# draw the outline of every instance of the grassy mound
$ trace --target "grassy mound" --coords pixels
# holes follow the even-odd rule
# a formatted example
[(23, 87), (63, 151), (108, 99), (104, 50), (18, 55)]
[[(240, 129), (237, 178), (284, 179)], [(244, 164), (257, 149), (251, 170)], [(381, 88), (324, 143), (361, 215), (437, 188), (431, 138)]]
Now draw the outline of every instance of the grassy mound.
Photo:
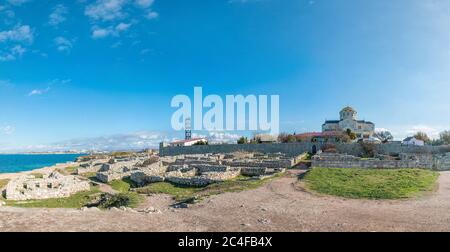
[(436, 183), (439, 174), (433, 171), (418, 169), (348, 169), (326, 168), (314, 168), (305, 175), (304, 180), (306, 188), (320, 193), (350, 198), (387, 199), (393, 199), (408, 198), (420, 195), (421, 193), (432, 190)]

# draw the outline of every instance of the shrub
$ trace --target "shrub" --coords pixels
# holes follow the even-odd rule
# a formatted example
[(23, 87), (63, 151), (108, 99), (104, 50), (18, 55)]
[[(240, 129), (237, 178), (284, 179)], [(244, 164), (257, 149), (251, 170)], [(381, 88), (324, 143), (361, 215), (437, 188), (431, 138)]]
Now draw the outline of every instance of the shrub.
[(99, 198), (96, 199), (92, 202), (86, 205), (90, 207), (95, 206), (101, 208), (107, 209), (115, 207), (118, 208), (123, 206), (125, 207), (130, 205), (131, 203), (131, 199), (129, 195), (124, 193), (114, 194), (106, 193), (102, 193)]
[(362, 148), (363, 152), (362, 157), (365, 158), (373, 158), (377, 154), (376, 147), (374, 143), (362, 142), (363, 141), (359, 142), (359, 143)]
[(247, 144), (248, 143), (248, 139), (246, 137), (242, 137), (238, 139), (237, 144)]
[(208, 145), (208, 142), (206, 141), (199, 141), (194, 144), (195, 145)]
[(278, 137), (278, 141), (282, 143), (289, 143), (296, 142), (297, 140), (295, 136), (291, 134), (281, 133)]
[(321, 147), (323, 148), (321, 148), (323, 152), (330, 153), (335, 153), (337, 152), (336, 145), (334, 144), (325, 144), (325, 145)]

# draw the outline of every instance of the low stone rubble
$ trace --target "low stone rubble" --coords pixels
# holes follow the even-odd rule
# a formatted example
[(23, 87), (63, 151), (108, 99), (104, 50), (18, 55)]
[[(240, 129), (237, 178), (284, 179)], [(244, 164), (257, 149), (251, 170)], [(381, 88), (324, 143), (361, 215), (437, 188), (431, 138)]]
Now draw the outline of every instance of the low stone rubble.
[(155, 155), (150, 157), (142, 158), (131, 158), (119, 160), (115, 159), (111, 159), (100, 168), (96, 175), (97, 179), (105, 183), (129, 177), (137, 186), (143, 186), (150, 183), (167, 181), (179, 185), (200, 187), (215, 183), (233, 179), (241, 175), (248, 176), (262, 177), (280, 172), (295, 165), (300, 161), (300, 157), (289, 157), (280, 153), (276, 154), (244, 153), (239, 152), (231, 154), (202, 154), (159, 157)]
[(134, 171), (131, 172), (130, 179), (139, 185), (143, 185), (154, 182), (167, 181), (179, 185), (200, 187), (215, 183), (233, 179), (240, 175), (261, 177), (267, 175), (271, 175), (280, 172), (295, 165), (300, 161), (300, 157), (288, 157), (280, 153), (267, 155), (256, 153), (243, 153), (239, 152), (231, 154), (206, 154), (184, 155), (164, 157), (160, 158), (157, 165), (150, 169)]
[(90, 190), (90, 185), (88, 181), (84, 181), (72, 175), (63, 175), (57, 172), (53, 172), (49, 174), (44, 174), (42, 178), (37, 178), (32, 175), (25, 175), (12, 180), (7, 185), (5, 193), (6, 199), (11, 200), (25, 200), (38, 199), (61, 198), (68, 197), (77, 192)]

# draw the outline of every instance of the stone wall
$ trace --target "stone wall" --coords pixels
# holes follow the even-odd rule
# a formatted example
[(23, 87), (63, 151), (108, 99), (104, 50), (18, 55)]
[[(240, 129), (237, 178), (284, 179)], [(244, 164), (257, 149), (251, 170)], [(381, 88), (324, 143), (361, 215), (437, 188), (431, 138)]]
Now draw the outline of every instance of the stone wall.
[(268, 169), (264, 167), (245, 167), (241, 168), (241, 174), (245, 176), (261, 176), (267, 174)]
[(237, 160), (223, 161), (222, 163), (229, 166), (234, 167), (254, 167), (275, 168), (290, 168), (295, 165), (294, 161), (290, 159), (283, 159), (281, 160), (264, 160), (260, 161), (256, 160)]
[(201, 187), (206, 186), (213, 183), (221, 182), (235, 178), (240, 175), (240, 169), (232, 169), (225, 172), (206, 172), (199, 176), (183, 176), (179, 174), (166, 176), (165, 180), (174, 184), (187, 186), (194, 187)]
[[(256, 152), (268, 154), (273, 153), (282, 153), (289, 156), (297, 156), (306, 152), (313, 152), (313, 149), (320, 150), (324, 144), (307, 142), (301, 142), (297, 143), (284, 143), (262, 144), (232, 144), (210, 145), (197, 146), (175, 147), (160, 147), (160, 156), (173, 156), (187, 154), (227, 153), (240, 152)], [(375, 149), (379, 154), (392, 155), (397, 155), (401, 153), (418, 153), (441, 154), (450, 152), (450, 146), (409, 146), (398, 143), (390, 143), (386, 144), (379, 144), (375, 145)], [(335, 145), (338, 153), (344, 153), (357, 156), (363, 154), (363, 149), (359, 143), (345, 144), (339, 143)]]
[(350, 155), (344, 154), (322, 153), (322, 154), (314, 156), (312, 160), (312, 167), (341, 168), (381, 168), (385, 169), (394, 168), (418, 168), (436, 170), (450, 170), (450, 153), (441, 154), (419, 153), (401, 153), (397, 159), (377, 159), (379, 158), (367, 159), (361, 158)]
[(173, 147), (160, 147), (160, 156), (173, 156), (187, 154), (204, 154), (211, 153), (218, 154), (222, 153), (245, 152), (275, 153), (283, 153), (290, 156), (295, 156), (312, 150), (313, 143), (288, 143), (284, 144), (278, 143), (272, 144), (241, 144), (243, 145), (235, 144), (207, 145), (199, 146)]
[(447, 153), (443, 154), (438, 154), (434, 155), (434, 167), (432, 167), (436, 170), (450, 170), (450, 153)]

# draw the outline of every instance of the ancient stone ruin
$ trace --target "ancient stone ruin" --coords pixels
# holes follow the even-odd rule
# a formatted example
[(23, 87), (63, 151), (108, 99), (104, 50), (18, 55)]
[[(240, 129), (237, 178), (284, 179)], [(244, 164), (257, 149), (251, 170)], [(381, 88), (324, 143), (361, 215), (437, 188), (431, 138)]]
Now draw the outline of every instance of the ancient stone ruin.
[(36, 178), (35, 176), (31, 175), (22, 176), (12, 180), (8, 184), (6, 188), (5, 195), (6, 199), (11, 200), (25, 200), (38, 199), (61, 198), (68, 197), (73, 194), (82, 191), (90, 190), (90, 185), (88, 181), (84, 181), (72, 175), (65, 176), (57, 172), (53, 172), (49, 174), (44, 174), (42, 178)]
[(266, 155), (255, 153), (234, 153), (226, 155), (218, 154), (201, 154), (170, 156), (162, 157), (158, 162), (148, 167), (142, 168), (137, 171), (131, 171), (131, 180), (141, 186), (149, 183), (165, 181), (180, 185), (189, 186), (196, 186), (198, 187), (233, 179), (240, 175), (258, 177), (269, 176), (282, 171), (295, 165), (300, 161), (300, 157), (288, 157), (280, 153)]
[(98, 168), (96, 178), (100, 181), (105, 183), (129, 177), (135, 183), (141, 186), (151, 183), (165, 181), (180, 185), (191, 186), (205, 186), (209, 184), (229, 180), (237, 177), (240, 175), (258, 177), (269, 176), (282, 171), (295, 165), (300, 161), (301, 157), (291, 157), (281, 153), (267, 154), (237, 152), (228, 154), (203, 154), (183, 155), (159, 157), (155, 155), (151, 156), (131, 157), (121, 159), (113, 158), (100, 165), (94, 160), (90, 160), (91, 164), (95, 163)]
[(362, 158), (351, 155), (334, 153), (321, 153), (312, 157), (312, 167), (341, 168), (380, 168), (385, 169), (408, 168), (417, 168), (435, 170), (450, 170), (450, 153), (439, 154), (421, 153), (401, 153), (395, 156), (385, 155), (377, 155), (373, 158)]

